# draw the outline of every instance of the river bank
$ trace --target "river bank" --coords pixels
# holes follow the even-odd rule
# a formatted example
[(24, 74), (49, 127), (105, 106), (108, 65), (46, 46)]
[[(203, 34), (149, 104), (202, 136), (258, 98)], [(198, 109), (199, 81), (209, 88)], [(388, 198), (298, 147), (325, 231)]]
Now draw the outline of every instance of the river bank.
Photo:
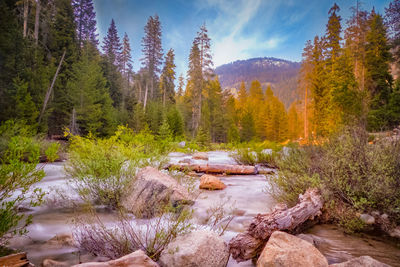
[[(68, 263), (70, 266), (79, 262), (105, 260), (80, 251), (62, 238), (54, 239), (55, 236), (64, 237), (71, 235), (74, 229), (74, 220), (79, 213), (75, 210), (67, 208), (69, 203), (61, 203), (65, 200), (59, 198), (58, 190), (65, 190), (68, 186), (68, 182), (63, 170), (63, 162), (47, 164), (44, 168), (46, 176), (37, 186), (42, 188), (49, 193), (48, 198), (59, 202), (59, 203), (49, 202), (45, 205), (26, 212), (33, 215), (33, 222), (28, 228), (29, 232), (26, 237), (17, 237), (12, 240), (10, 246), (27, 252), (29, 260), (39, 267), (45, 259), (52, 259)], [(220, 191), (209, 191), (203, 190), (193, 205), (194, 213), (194, 223), (202, 228), (208, 208), (223, 203), (227, 203), (224, 207), (227, 212), (232, 212), (234, 217), (222, 237), (227, 243), (232, 238), (245, 230), (255, 215), (270, 212), (276, 203), (266, 191), (268, 184), (264, 175), (227, 175), (218, 177), (227, 187)], [(394, 243), (389, 242), (382, 237), (371, 235), (365, 235), (357, 236), (344, 234), (338, 227), (330, 225), (316, 225), (305, 233), (312, 235), (318, 242), (317, 247), (327, 259), (329, 263), (343, 262), (353, 257), (368, 255), (380, 261), (393, 266), (400, 266), (400, 248)], [(234, 160), (230, 157), (228, 152), (218, 151), (208, 152), (209, 163), (222, 164), (235, 164)], [(110, 225), (116, 224), (116, 215), (111, 211), (102, 209), (98, 206), (99, 216), (105, 224)], [(237, 263), (231, 258), (228, 263), (228, 267), (239, 266), (253, 266), (252, 261)], [(170, 162), (177, 162), (191, 156), (180, 154), (171, 154)], [(199, 179), (194, 178), (194, 186), (198, 188)], [(146, 223), (145, 219), (139, 219), (137, 223)], [(60, 208), (60, 203), (65, 206)]]

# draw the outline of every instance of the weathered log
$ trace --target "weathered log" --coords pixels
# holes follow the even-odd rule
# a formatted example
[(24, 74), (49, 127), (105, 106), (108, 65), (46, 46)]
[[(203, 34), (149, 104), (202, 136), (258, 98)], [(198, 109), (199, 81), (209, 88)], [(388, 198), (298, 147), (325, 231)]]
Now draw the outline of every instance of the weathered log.
[(259, 255), (272, 233), (278, 230), (293, 233), (300, 227), (308, 221), (313, 220), (317, 216), (321, 214), (321, 209), (323, 205), (323, 201), (317, 189), (308, 189), (304, 194), (299, 196), (299, 203), (293, 207), (288, 209), (285, 205), (277, 205), (271, 213), (265, 214), (258, 214), (253, 220), (246, 232), (239, 234), (229, 242), (229, 248), (233, 258), (238, 262), (244, 261), (255, 258)]
[(180, 164), (172, 164), (166, 167), (169, 169), (174, 169), (182, 171), (191, 171), (208, 173), (215, 174), (231, 174), (246, 175), (257, 174), (257, 168), (253, 166), (241, 165), (219, 164), (187, 164), (184, 163)]
[(0, 266), (10, 266), (19, 267), (26, 266), (30, 266), (30, 264), (28, 260), (27, 261), (27, 256), (25, 252), (21, 252), (23, 253), (18, 253), (9, 255), (2, 257), (0, 257)]

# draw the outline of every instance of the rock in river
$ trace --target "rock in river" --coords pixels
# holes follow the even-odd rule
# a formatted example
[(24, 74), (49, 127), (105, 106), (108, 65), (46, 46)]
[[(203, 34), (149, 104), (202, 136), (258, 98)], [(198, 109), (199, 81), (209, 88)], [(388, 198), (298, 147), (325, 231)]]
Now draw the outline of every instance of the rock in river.
[(271, 236), (267, 244), (263, 250), (257, 262), (257, 267), (276, 266), (307, 266), (324, 267), (328, 266), (327, 259), (310, 243), (297, 237), (281, 231), (275, 231)]
[(209, 158), (207, 153), (205, 152), (198, 152), (194, 154), (193, 155), (193, 159), (206, 160), (210, 159)]
[(133, 213), (136, 217), (143, 218), (150, 218), (154, 216), (163, 209), (166, 205), (170, 204), (175, 207), (186, 204), (190, 205), (194, 203), (186, 188), (182, 186), (173, 178), (168, 175), (163, 173), (152, 167), (146, 167), (141, 169), (132, 183), (129, 190), (126, 194), (122, 201), (123, 207), (128, 211)]
[(389, 265), (382, 263), (376, 260), (369, 256), (362, 256), (350, 260), (348, 261), (336, 264), (329, 265), (329, 267), (390, 267)]
[(227, 244), (214, 232), (207, 230), (201, 230), (189, 233), (185, 235), (179, 236), (166, 247), (162, 253), (159, 261), (161, 266), (166, 267), (184, 267), (188, 266), (205, 267), (225, 267), (229, 258), (229, 252)]
[(226, 188), (226, 185), (216, 177), (212, 175), (206, 175), (208, 174), (201, 176), (199, 189), (216, 190), (222, 190)]
[(72, 267), (158, 267), (158, 264), (151, 260), (143, 251), (139, 250), (136, 251), (130, 254), (124, 256), (118, 259), (109, 261), (107, 262), (91, 262), (75, 265)]

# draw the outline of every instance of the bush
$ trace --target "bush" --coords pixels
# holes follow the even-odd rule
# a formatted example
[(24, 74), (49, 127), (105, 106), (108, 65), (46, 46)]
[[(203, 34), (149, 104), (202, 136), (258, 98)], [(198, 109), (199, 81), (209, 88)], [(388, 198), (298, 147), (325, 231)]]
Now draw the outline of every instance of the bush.
[(26, 206), (33, 207), (41, 204), (44, 193), (38, 188), (30, 191), (31, 186), (35, 183), (39, 182), (45, 175), (41, 168), (36, 168), (39, 158), (39, 146), (33, 142), (32, 138), (18, 136), (10, 137), (7, 147), (3, 153), (0, 164), (0, 246), (5, 245), (9, 238), (17, 234), (22, 234), (26, 233), (26, 226), (31, 223), (32, 216), (26, 216), (18, 213), (18, 208), (22, 203)]
[(374, 210), (378, 210), (389, 214), (396, 223), (400, 223), (400, 193), (398, 189), (400, 185), (400, 143), (396, 141), (383, 140), (372, 145), (368, 144), (368, 134), (363, 128), (347, 128), (341, 133), (331, 138), (321, 146), (305, 146), (298, 149), (294, 148), (289, 151), (288, 155), (279, 159), (278, 164), (280, 170), (278, 176), (269, 176), (272, 186), (270, 190), (277, 199), (291, 203), (295, 202), (299, 193), (303, 193), (309, 187), (319, 187), (330, 206), (326, 208), (334, 220), (346, 224), (359, 226), (357, 222), (352, 222), (350, 217), (359, 212), (368, 212)]
[(148, 130), (144, 130), (135, 135), (132, 130), (126, 127), (120, 126), (115, 134), (109, 138), (102, 139), (94, 137), (90, 135), (88, 137), (72, 136), (69, 151), (69, 159), (65, 166), (66, 173), (71, 177), (71, 181), (74, 189), (85, 202), (89, 204), (99, 204), (106, 205), (111, 208), (115, 208), (119, 207), (122, 195), (128, 184), (133, 180), (138, 168), (153, 164), (162, 164), (162, 156), (159, 145), (154, 137)]
[(116, 259), (139, 249), (143, 250), (149, 257), (156, 261), (165, 247), (179, 234), (183, 234), (190, 231), (192, 227), (190, 220), (192, 216), (192, 212), (185, 209), (177, 215), (173, 213), (169, 213), (165, 212), (158, 217), (151, 220), (145, 224), (134, 223), (131, 218), (121, 213), (119, 214), (116, 226), (112, 227), (106, 227), (98, 218), (88, 224), (87, 221), (79, 223), (74, 233), (74, 238), (78, 243), (81, 248), (96, 255), (105, 256), (112, 259)]

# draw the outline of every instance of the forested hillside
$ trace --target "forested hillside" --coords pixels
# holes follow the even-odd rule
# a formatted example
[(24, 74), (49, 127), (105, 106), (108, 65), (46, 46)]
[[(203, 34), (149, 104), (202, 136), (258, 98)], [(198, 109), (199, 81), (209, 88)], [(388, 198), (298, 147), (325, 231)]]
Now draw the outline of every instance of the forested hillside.
[(215, 72), (219, 77), (220, 82), (223, 89), (236, 93), (239, 89), (241, 83), (243, 80), (248, 88), (253, 80), (258, 80), (263, 86), (265, 88), (270, 85), (275, 94), (281, 99), (287, 108), (288, 108), (293, 101), (297, 100), (298, 92), (296, 91), (298, 79), (298, 73), (300, 69), (300, 63), (269, 57), (263, 58), (255, 58), (244, 60), (240, 60), (219, 66), (215, 70)]
[[(258, 58), (233, 62), (214, 69), (212, 55), (212, 43), (205, 25), (193, 31), (193, 42), (188, 58), (188, 73), (177, 78), (174, 47), (163, 50), (162, 21), (157, 14), (149, 17), (143, 28), (143, 35), (140, 47), (131, 48), (128, 34), (118, 32), (115, 22), (111, 20), (106, 36), (101, 41), (96, 34), (96, 14), (91, 0), (29, 1), (17, 1), (7, 0), (1, 2), (0, 97), (1, 105), (0, 118), (2, 122), (11, 119), (22, 121), (37, 132), (48, 136), (61, 135), (68, 128), (73, 134), (107, 136), (113, 133), (118, 125), (126, 125), (136, 131), (147, 129), (157, 135), (166, 130), (176, 139), (191, 139), (202, 138), (211, 142), (234, 142), (256, 140), (280, 141), (313, 135), (325, 137), (348, 122), (361, 122), (371, 130), (378, 130), (392, 127), (400, 121), (398, 86), (391, 73), (390, 66), (398, 64), (398, 13), (393, 6), (386, 11), (386, 16), (370, 11), (355, 9), (348, 21), (343, 22), (336, 4), (329, 10), (325, 34), (306, 43), (301, 63), (272, 58)], [(141, 58), (132, 58), (131, 49), (139, 49), (143, 52)], [(140, 70), (133, 70), (132, 64), (135, 60), (141, 63)], [(237, 90), (222, 90), (233, 86)]]

